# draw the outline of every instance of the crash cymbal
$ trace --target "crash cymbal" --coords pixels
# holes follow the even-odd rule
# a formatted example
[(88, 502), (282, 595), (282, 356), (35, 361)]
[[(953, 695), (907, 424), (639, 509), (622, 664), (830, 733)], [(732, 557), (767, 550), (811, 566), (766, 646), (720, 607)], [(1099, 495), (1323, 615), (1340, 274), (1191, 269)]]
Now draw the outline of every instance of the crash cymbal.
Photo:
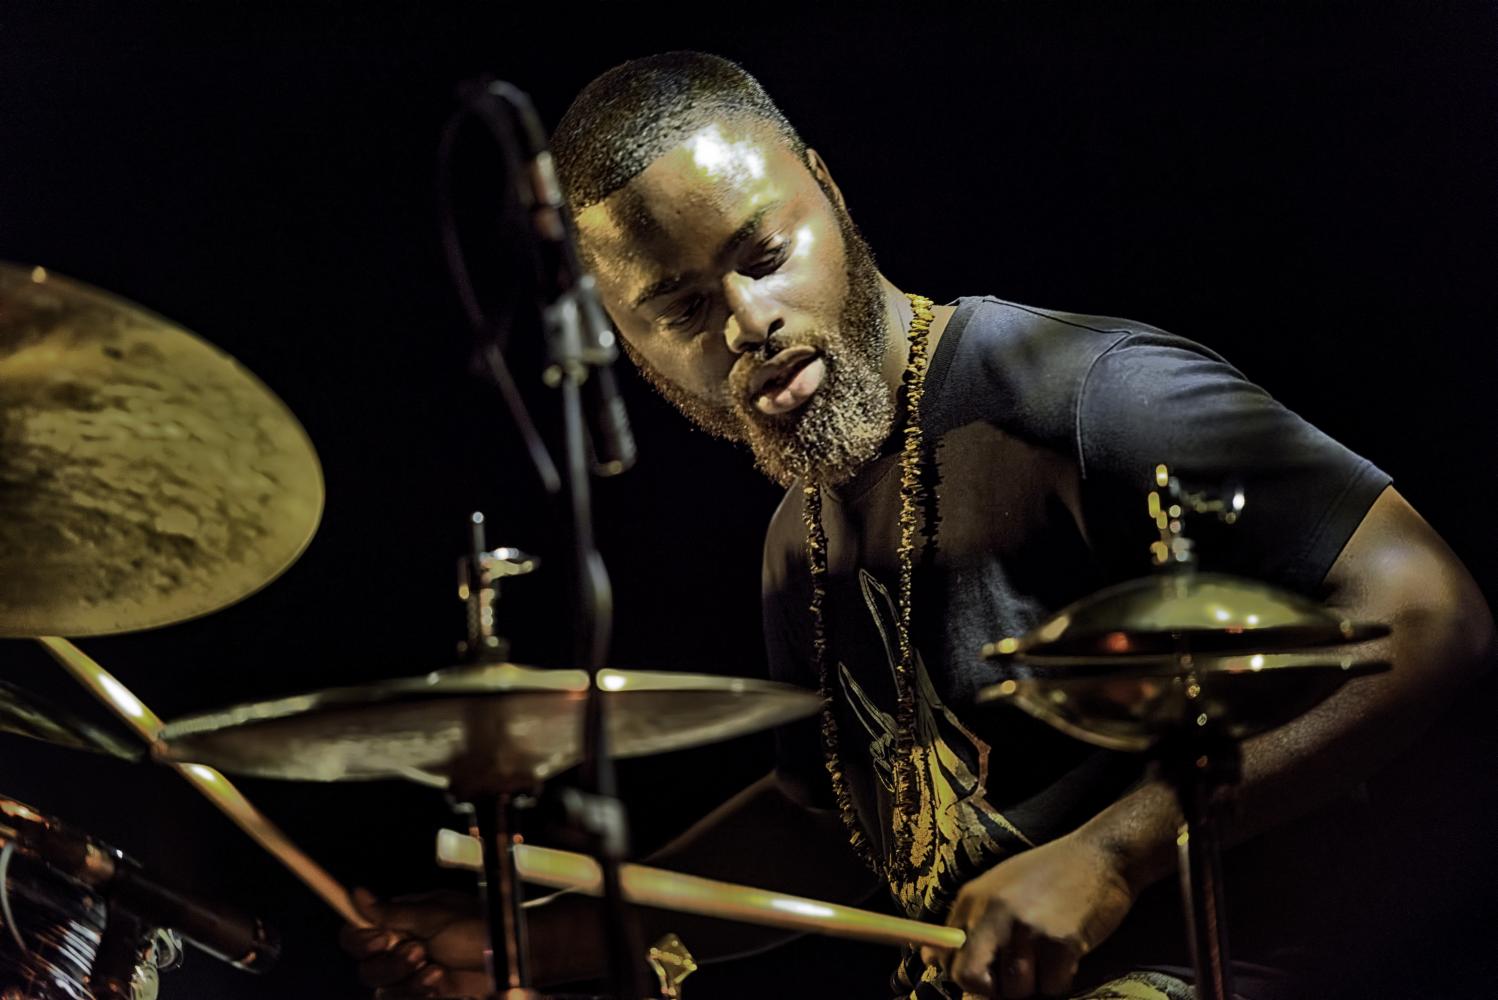
[[(167, 756), (250, 776), (298, 780), (333, 781), (399, 778), (476, 792), (533, 785), (580, 761), (580, 714), (587, 691), (587, 674), (580, 670), (542, 670), (505, 663), (440, 671), (421, 677), (342, 688), (234, 708), (169, 723), (163, 733)], [(608, 744), (613, 757), (630, 757), (677, 750), (726, 739), (816, 713), (821, 700), (815, 692), (772, 682), (690, 674), (602, 670), (597, 681), (607, 696)]]
[(228, 356), (162, 317), (86, 285), (36, 268), (0, 263), (0, 581), (0, 636), (102, 635), (157, 627), (207, 614), (252, 594), (286, 569), (308, 544), (320, 517), (323, 495), (321, 471), (312, 445), (291, 413), (262, 383)]

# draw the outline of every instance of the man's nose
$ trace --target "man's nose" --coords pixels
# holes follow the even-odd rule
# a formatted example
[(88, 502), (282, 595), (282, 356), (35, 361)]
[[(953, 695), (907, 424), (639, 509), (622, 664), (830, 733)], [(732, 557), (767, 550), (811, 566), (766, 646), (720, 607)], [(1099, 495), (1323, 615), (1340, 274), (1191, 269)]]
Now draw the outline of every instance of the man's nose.
[(754, 278), (736, 273), (725, 277), (725, 295), (728, 311), (724, 334), (728, 349), (737, 355), (757, 349), (784, 325), (778, 305), (767, 295)]

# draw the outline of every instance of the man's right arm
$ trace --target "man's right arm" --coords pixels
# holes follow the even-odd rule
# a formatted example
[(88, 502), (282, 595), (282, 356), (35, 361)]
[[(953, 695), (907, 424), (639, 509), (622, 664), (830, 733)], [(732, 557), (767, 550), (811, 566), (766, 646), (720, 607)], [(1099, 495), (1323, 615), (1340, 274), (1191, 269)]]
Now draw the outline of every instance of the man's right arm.
[[(665, 869), (846, 904), (862, 903), (879, 884), (850, 849), (845, 831), (836, 812), (806, 808), (791, 799), (772, 774), (753, 783), (647, 859), (646, 864)], [(387, 988), (383, 996), (401, 995), (390, 987), (405, 986), (412, 996), (482, 992), (484, 930), (472, 906), (435, 901), (374, 903), (365, 899), (364, 907), (378, 927), (372, 931), (345, 930), (341, 942), (360, 962), (360, 976), (367, 985)], [(564, 893), (545, 904), (527, 909), (533, 980), (541, 986), (596, 978), (603, 973), (602, 931), (597, 900)], [(647, 945), (669, 931), (679, 935), (698, 961), (710, 961), (766, 949), (794, 937), (792, 932), (649, 908), (635, 908), (641, 942)]]

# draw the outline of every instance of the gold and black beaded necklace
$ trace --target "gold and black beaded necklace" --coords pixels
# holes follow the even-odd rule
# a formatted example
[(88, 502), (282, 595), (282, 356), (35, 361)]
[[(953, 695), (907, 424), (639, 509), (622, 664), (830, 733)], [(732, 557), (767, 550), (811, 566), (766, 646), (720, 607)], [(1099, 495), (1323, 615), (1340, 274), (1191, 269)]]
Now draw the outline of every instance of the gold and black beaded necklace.
[(896, 713), (895, 752), (892, 764), (893, 794), (892, 823), (895, 844), (887, 867), (862, 829), (843, 773), (835, 715), (834, 686), (826, 654), (825, 602), (828, 567), (827, 540), (823, 524), (821, 487), (809, 481), (804, 487), (804, 514), (812, 592), (810, 610), (813, 627), (812, 659), (820, 684), (822, 741), (837, 805), (855, 851), (871, 869), (887, 880), (907, 876), (912, 854), (912, 823), (918, 806), (916, 785), (911, 766), (915, 736), (915, 652), (911, 631), (914, 550), (919, 508), (925, 493), (921, 480), (922, 433), (920, 415), (928, 362), (927, 339), (934, 316), (931, 299), (906, 293), (914, 311), (909, 332), (909, 354), (901, 382), (905, 415), (900, 463), (900, 493), (898, 563), (897, 641), (899, 662), (895, 666)]

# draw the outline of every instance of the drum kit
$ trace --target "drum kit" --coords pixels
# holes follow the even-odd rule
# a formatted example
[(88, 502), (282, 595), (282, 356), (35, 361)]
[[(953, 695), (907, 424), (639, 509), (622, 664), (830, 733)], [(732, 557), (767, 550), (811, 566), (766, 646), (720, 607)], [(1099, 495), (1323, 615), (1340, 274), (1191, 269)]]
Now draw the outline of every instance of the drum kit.
[[(0, 635), (34, 640), (139, 738), (128, 744), (9, 683), (0, 682), (0, 730), (73, 748), (154, 761), (179, 773), (351, 924), (367, 926), (345, 889), (259, 812), (222, 773), (295, 781), (405, 780), (442, 788), (472, 809), (469, 832), (442, 831), (436, 850), (441, 864), (482, 872), (494, 997), (539, 996), (527, 978), (523, 884), (569, 889), (678, 911), (878, 942), (960, 948), (964, 932), (805, 898), (622, 863), (617, 814), (597, 810), (582, 852), (539, 846), (521, 825), (520, 807), (557, 775), (597, 754), (624, 758), (692, 747), (796, 720), (819, 710), (816, 693), (764, 681), (663, 672), (533, 668), (507, 662), (493, 612), (503, 580), (533, 570), (539, 561), (511, 549), (488, 549), (477, 514), (458, 592), (469, 608), (465, 663), (408, 679), (337, 688), (165, 722), (68, 639), (152, 629), (215, 612), (266, 586), (307, 547), (322, 514), (323, 487), (316, 451), (289, 410), (252, 373), (189, 332), (126, 301), (40, 268), (0, 264)], [(1356, 657), (1356, 645), (1388, 630), (1346, 622), (1327, 609), (1259, 583), (1196, 571), (1183, 525), (1186, 514), (1234, 519), (1244, 504), (1188, 492), (1161, 466), (1149, 506), (1160, 531), (1156, 575), (1108, 589), (985, 651), (995, 676), (981, 700), (1009, 702), (1082, 740), (1158, 756), (1183, 802), (1182, 870), (1202, 998), (1231, 995), (1218, 858), (1223, 792), (1236, 780), (1239, 742), (1308, 710), (1349, 677), (1388, 667)], [(152, 1000), (185, 941), (250, 971), (268, 968), (280, 947), (274, 931), (234, 908), (160, 883), (123, 853), (16, 801), (0, 800), (0, 1000)], [(662, 996), (677, 996), (694, 962), (679, 941), (665, 938), (633, 961), (656, 971)], [(582, 724), (589, 711), (600, 713), (595, 737)]]

